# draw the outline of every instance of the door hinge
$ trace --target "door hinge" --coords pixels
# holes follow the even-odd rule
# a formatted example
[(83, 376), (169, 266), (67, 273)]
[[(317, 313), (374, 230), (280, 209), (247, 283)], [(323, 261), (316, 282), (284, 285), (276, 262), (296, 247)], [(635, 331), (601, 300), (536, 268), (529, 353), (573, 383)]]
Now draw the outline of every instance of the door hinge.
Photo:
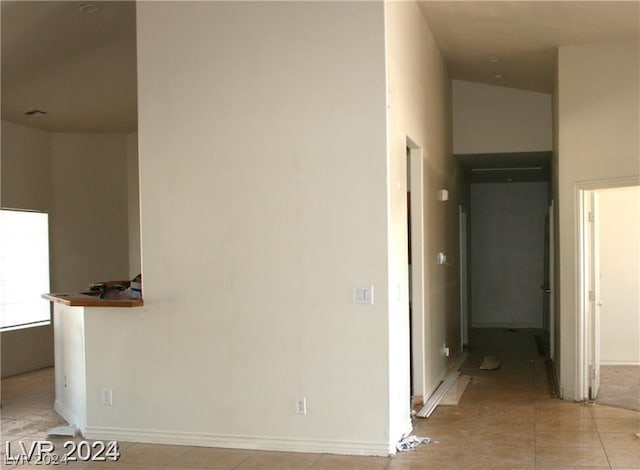
[(593, 222), (595, 221), (595, 217), (593, 212), (589, 211), (591, 212), (588, 212), (588, 220), (589, 222)]
[(594, 301), (595, 299), (594, 291), (592, 290), (590, 290), (589, 293), (589, 301)]

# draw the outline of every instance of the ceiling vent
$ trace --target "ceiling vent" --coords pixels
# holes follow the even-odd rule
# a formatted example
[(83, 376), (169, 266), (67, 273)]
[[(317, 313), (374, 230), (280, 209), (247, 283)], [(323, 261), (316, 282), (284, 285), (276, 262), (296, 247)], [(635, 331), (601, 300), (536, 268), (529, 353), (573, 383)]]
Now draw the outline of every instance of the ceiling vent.
[(45, 111), (44, 111), (37, 109), (33, 109), (23, 113), (27, 116), (48, 115), (46, 114), (49, 114)]
[(89, 14), (96, 13), (98, 12), (100, 8), (98, 5), (91, 3), (83, 3), (78, 7), (78, 11), (81, 13)]

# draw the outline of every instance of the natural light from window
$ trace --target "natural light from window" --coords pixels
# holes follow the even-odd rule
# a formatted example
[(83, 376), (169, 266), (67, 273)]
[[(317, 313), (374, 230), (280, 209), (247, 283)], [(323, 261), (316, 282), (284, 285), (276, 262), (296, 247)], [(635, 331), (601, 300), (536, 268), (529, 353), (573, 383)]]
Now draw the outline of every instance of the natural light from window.
[(50, 304), (41, 298), (41, 294), (49, 292), (49, 259), (48, 214), (44, 213), (2, 209), (0, 213), (0, 331), (4, 331), (50, 324)]

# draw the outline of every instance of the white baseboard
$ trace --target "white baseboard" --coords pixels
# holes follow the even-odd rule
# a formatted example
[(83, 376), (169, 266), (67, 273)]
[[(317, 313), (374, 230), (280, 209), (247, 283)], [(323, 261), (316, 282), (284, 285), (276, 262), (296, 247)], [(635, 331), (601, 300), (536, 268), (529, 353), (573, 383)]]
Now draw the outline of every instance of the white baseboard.
[(74, 424), (81, 434), (86, 437), (86, 425), (81, 418), (76, 415), (67, 408), (63, 406), (57, 399), (54, 403), (54, 410), (59, 414), (70, 424)]
[(428, 418), (438, 405), (440, 401), (457, 380), (460, 375), (460, 371), (459, 370), (468, 356), (468, 353), (460, 351), (443, 374), (437, 388), (431, 395), (422, 408), (418, 412), (416, 416)]
[(460, 351), (455, 357), (453, 361), (450, 365), (448, 369), (449, 370), (458, 370), (460, 369), (467, 358), (468, 357), (468, 353), (463, 351)]
[(289, 438), (275, 438), (259, 436), (241, 436), (200, 433), (131, 429), (106, 427), (88, 426), (83, 434), (85, 438), (106, 441), (118, 441), (142, 443), (225, 448), (276, 451), (326, 453), (350, 455), (387, 456), (395, 453), (395, 446), (382, 442), (378, 443), (374, 442), (320, 440)]
[(54, 366), (53, 360), (46, 359), (45, 360), (37, 362), (32, 363), (27, 366), (17, 367), (8, 366), (4, 365), (2, 368), (2, 372), (1, 377), (4, 378), (27, 373)]
[(605, 362), (606, 361), (601, 361), (600, 364), (602, 366), (636, 366), (640, 365), (640, 362), (613, 362), (609, 361)]

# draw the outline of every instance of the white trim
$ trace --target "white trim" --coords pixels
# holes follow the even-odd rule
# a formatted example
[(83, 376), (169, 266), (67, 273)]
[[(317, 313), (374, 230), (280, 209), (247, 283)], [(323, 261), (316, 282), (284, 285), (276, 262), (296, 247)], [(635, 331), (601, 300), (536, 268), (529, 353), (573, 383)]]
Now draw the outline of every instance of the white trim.
[(460, 374), (460, 370), (451, 370), (447, 375), (444, 380), (420, 410), (418, 411), (417, 416), (428, 418), (436, 408), (440, 401), (446, 394), (453, 385), (454, 385)]
[(324, 453), (352, 455), (388, 456), (395, 454), (395, 447), (386, 442), (343, 441), (302, 439), (282, 437), (276, 438), (261, 436), (229, 435), (189, 432), (183, 432), (152, 430), (91, 426), (87, 426), (84, 437), (88, 439), (101, 440), (111, 440), (140, 443), (212, 447), (274, 451), (282, 451)]
[(459, 219), (459, 253), (460, 293), (460, 333), (461, 337), (460, 342), (460, 351), (464, 351), (464, 345), (469, 343), (468, 336), (469, 312), (468, 303), (468, 218), (467, 214), (463, 209), (463, 205), (458, 205)]
[(578, 283), (574, 288), (575, 303), (578, 307), (576, 352), (577, 364), (575, 389), (576, 393), (576, 400), (587, 400), (589, 396), (589, 388), (588, 384), (589, 376), (589, 364), (591, 359), (588, 350), (589, 342), (587, 336), (587, 315), (588, 301), (586, 297), (589, 290), (589, 281), (587, 277), (587, 272), (590, 255), (589, 246), (585, 239), (588, 227), (585, 223), (585, 216), (591, 209), (591, 203), (590, 192), (580, 188), (580, 184), (576, 186), (575, 200), (577, 204), (577, 213), (575, 214), (577, 231), (574, 235), (576, 239), (575, 245), (576, 249), (577, 271), (575, 277)]
[(556, 294), (555, 289), (556, 280), (555, 263), (556, 256), (555, 235), (556, 230), (555, 207), (554, 199), (551, 199), (549, 207), (549, 266), (548, 279), (549, 285), (548, 287), (550, 291), (549, 296), (549, 354), (551, 361), (555, 360), (555, 326), (556, 321), (555, 314), (555, 298)]
[(69, 423), (75, 425), (82, 435), (86, 437), (86, 431), (87, 427), (80, 417), (76, 415), (69, 409), (62, 405), (59, 401), (55, 400), (54, 403), (54, 410), (61, 416)]
[(603, 366), (640, 366), (640, 362), (628, 361), (630, 362), (609, 361), (600, 361), (600, 365)]
[(453, 362), (449, 368), (449, 370), (458, 370), (460, 369), (467, 358), (469, 353), (461, 351), (456, 356)]
[(424, 249), (425, 244), (424, 225), (424, 196), (425, 190), (423, 152), (420, 147), (407, 136), (406, 143), (409, 150), (407, 157), (408, 172), (407, 177), (407, 188), (410, 189), (411, 247), (412, 258), (409, 262), (411, 266), (411, 276), (409, 280), (409, 287), (411, 295), (411, 351), (413, 391), (413, 396), (424, 396), (426, 391), (426, 351), (425, 326), (426, 322), (425, 315), (425, 278), (426, 280)]
[(2, 379), (9, 377), (26, 373), (41, 369), (52, 367), (54, 366), (54, 361), (50, 358), (37, 358), (42, 360), (42, 362), (36, 362), (28, 364), (25, 364), (20, 367), (2, 367), (1, 374)]
[[(640, 176), (635, 176), (607, 179), (580, 182), (574, 183), (574, 224), (576, 228), (574, 233), (575, 267), (577, 276), (573, 289), (574, 301), (577, 308), (577, 322), (575, 330), (575, 356), (576, 360), (574, 369), (575, 401), (580, 401), (588, 398), (588, 357), (589, 339), (587, 335), (587, 310), (588, 300), (587, 271), (588, 267), (585, 263), (587, 246), (585, 246), (585, 224), (584, 219), (590, 207), (589, 201), (587, 196), (592, 192), (599, 190), (637, 186), (640, 186)], [(560, 383), (561, 391), (565, 388)]]
[(21, 330), (37, 327), (48, 326), (52, 324), (51, 319), (47, 320), (43, 320), (29, 323), (18, 324), (10, 326), (4, 327), (0, 327), (0, 333), (4, 333), (12, 331)]
[(585, 243), (585, 225), (584, 221), (585, 213), (590, 210), (590, 200), (587, 196), (587, 192), (576, 185), (574, 195), (574, 214), (576, 231), (574, 237), (576, 271), (577, 275), (576, 284), (573, 289), (574, 301), (578, 311), (576, 330), (577, 337), (575, 344), (576, 369), (575, 384), (575, 400), (580, 401), (588, 398), (587, 373), (589, 358), (587, 351), (588, 344), (586, 326), (586, 317), (585, 292), (588, 291), (587, 268), (586, 263), (589, 258), (587, 243)]
[(459, 370), (469, 354), (465, 352), (460, 352), (455, 358), (448, 371), (443, 374), (439, 385), (422, 407), (418, 412), (416, 416), (423, 417), (429, 417), (436, 408), (441, 400), (455, 383), (461, 373)]
[(591, 191), (608, 189), (629, 187), (636, 186), (640, 186), (640, 175), (636, 176), (608, 179), (598, 180), (579, 182), (575, 183), (576, 189), (584, 191), (593, 190)]

